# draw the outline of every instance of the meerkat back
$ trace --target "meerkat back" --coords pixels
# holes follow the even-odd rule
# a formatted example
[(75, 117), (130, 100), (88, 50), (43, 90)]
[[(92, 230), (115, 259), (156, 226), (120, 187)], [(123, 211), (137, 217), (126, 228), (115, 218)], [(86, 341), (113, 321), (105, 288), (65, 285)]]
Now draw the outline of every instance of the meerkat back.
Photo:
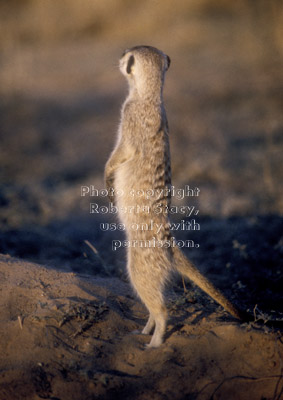
[(170, 204), (170, 195), (171, 181), (168, 127), (163, 100), (163, 90), (165, 74), (170, 64), (170, 58), (159, 50), (149, 46), (138, 46), (125, 51), (120, 61), (120, 70), (127, 79), (129, 86), (129, 93), (123, 105), (117, 143), (105, 167), (105, 177), (106, 185), (109, 190), (113, 188), (123, 194), (116, 197), (111, 197), (111, 201), (115, 202), (119, 211), (119, 217), (126, 228), (127, 242), (127, 270), (132, 284), (141, 299), (149, 311), (149, 319), (142, 333), (149, 334), (155, 328), (149, 347), (157, 347), (162, 343), (166, 327), (167, 314), (164, 298), (164, 287), (173, 270), (190, 279), (234, 316), (242, 319), (242, 313), (207, 279), (200, 272), (185, 256), (176, 245), (174, 238), (170, 233), (170, 225), (167, 211)]
[(168, 218), (166, 214), (162, 212), (158, 214), (153, 211), (156, 200), (156, 194), (167, 188), (167, 195), (159, 196), (158, 201), (163, 206), (169, 205), (170, 201), (170, 160), (167, 123), (165, 109), (163, 103), (163, 89), (165, 72), (169, 69), (170, 58), (159, 50), (148, 46), (138, 46), (126, 51), (120, 61), (120, 70), (127, 79), (129, 86), (129, 94), (122, 108), (117, 144), (106, 165), (105, 174), (107, 188), (113, 187), (124, 194), (114, 199), (119, 211), (119, 218), (125, 224), (127, 237), (129, 244), (127, 251), (128, 260), (127, 265), (128, 273), (133, 286), (148, 309), (150, 314), (149, 320), (142, 333), (149, 334), (155, 325), (155, 331), (149, 346), (156, 347), (161, 344), (166, 324), (166, 312), (163, 296), (163, 287), (170, 274), (170, 249), (155, 246), (156, 241), (163, 241), (170, 237)]
[[(126, 225), (136, 223), (146, 223), (152, 212), (152, 204), (155, 200), (155, 190), (170, 185), (170, 164), (169, 145), (166, 116), (163, 101), (163, 89), (164, 75), (169, 65), (169, 57), (158, 50), (148, 46), (139, 46), (125, 52), (120, 61), (120, 70), (127, 79), (129, 84), (129, 93), (122, 109), (119, 133), (118, 151), (123, 153), (124, 161), (116, 171), (115, 180), (117, 187), (125, 193), (116, 200), (120, 207), (135, 206), (135, 210), (131, 212), (120, 213), (120, 217)], [(139, 229), (127, 229), (128, 237), (139, 237), (143, 232)], [(144, 192), (152, 191), (153, 196), (144, 196)]]

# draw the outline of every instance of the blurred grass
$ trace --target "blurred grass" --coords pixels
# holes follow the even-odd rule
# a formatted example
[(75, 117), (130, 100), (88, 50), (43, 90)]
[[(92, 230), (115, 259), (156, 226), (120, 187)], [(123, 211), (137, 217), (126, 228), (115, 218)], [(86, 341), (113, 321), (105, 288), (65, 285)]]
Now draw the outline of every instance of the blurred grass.
[[(213, 269), (234, 261), (235, 270), (256, 271), (265, 278), (269, 273), (277, 278), (281, 218), (277, 216), (283, 213), (282, 181), (283, 125), (283, 2), (278, 0), (175, 0), (151, 1), (123, 0), (0, 0), (0, 251), (36, 261), (70, 267), (77, 271), (97, 271), (100, 267), (100, 261), (84, 255), (87, 251), (84, 240), (88, 239), (99, 251), (109, 265), (124, 265), (120, 255), (109, 251), (112, 239), (116, 239), (117, 232), (101, 232), (98, 224), (111, 216), (89, 214), (89, 201), (103, 202), (103, 199), (81, 198), (80, 185), (93, 185), (98, 189), (103, 188), (103, 171), (105, 163), (114, 144), (121, 106), (126, 94), (127, 86), (118, 69), (118, 60), (124, 49), (139, 44), (152, 44), (170, 55), (172, 63), (167, 75), (164, 95), (169, 122), (174, 186), (180, 188), (186, 184), (199, 187), (201, 191), (199, 198), (187, 201), (200, 210), (201, 228), (201, 250), (192, 254), (200, 266), (210, 262)], [(232, 259), (232, 243), (235, 239), (245, 244), (254, 257), (250, 263)], [(250, 287), (256, 287), (252, 271)], [(251, 230), (247, 228), (252, 221), (258, 221)], [(184, 238), (187, 232), (178, 232), (180, 238)]]
[(50, 41), (79, 40), (83, 37), (92, 37), (107, 36), (136, 39), (142, 36), (147, 37), (161, 33), (168, 36), (174, 34), (174, 41), (178, 41), (178, 37), (191, 33), (188, 23), (195, 18), (205, 18), (217, 20), (236, 20), (245, 19), (251, 25), (251, 29), (265, 45), (267, 50), (274, 49), (283, 51), (283, 6), (281, 0), (239, 0), (235, 2), (228, 0), (177, 0), (174, 4), (169, 0), (158, 1), (146, 0), (142, 2), (135, 0), (83, 0), (79, 2), (75, 0), (48, 0), (44, 1), (36, 0), (0, 0), (0, 43), (3, 48), (20, 43), (25, 44), (39, 43)]
[(234, 215), (283, 213), (281, 186), (283, 175), (281, 164), (283, 144), (283, 76), (283, 3), (277, 0), (240, 0), (236, 2), (225, 0), (151, 1), (105, 0), (60, 0), (14, 0), (9, 2), (2, 0), (0, 4), (0, 56), (1, 182), (6, 185), (2, 191), (10, 198), (8, 225), (17, 211), (17, 193), (21, 193), (22, 187), (41, 203), (44, 198), (43, 214), (25, 211), (24, 221), (37, 219), (41, 215), (45, 221), (88, 208), (79, 197), (80, 184), (94, 184), (102, 188), (103, 166), (112, 147), (119, 118), (119, 109), (126, 93), (126, 85), (117, 68), (117, 61), (124, 48), (143, 43), (158, 46), (169, 54), (172, 60), (172, 65), (167, 75), (165, 96), (170, 127), (173, 171), (173, 184), (180, 187), (186, 184), (200, 186), (202, 194), (196, 204), (203, 214), (227, 216)]

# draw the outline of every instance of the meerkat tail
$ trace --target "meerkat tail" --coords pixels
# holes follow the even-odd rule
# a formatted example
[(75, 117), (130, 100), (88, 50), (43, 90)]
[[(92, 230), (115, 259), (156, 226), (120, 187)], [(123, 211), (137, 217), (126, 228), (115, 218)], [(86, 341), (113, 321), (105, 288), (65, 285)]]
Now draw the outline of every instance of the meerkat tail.
[(180, 274), (188, 278), (192, 281), (201, 289), (217, 302), (224, 307), (224, 309), (230, 313), (233, 316), (239, 319), (243, 320), (247, 319), (245, 313), (235, 307), (208, 279), (206, 279), (200, 272), (186, 257), (179, 248), (175, 247), (174, 250), (174, 257), (175, 267)]

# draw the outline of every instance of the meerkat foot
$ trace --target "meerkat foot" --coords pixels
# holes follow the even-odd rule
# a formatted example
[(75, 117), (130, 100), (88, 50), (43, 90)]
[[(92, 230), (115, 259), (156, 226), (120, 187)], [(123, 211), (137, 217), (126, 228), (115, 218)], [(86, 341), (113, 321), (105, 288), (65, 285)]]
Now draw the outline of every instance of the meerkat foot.
[(163, 342), (163, 332), (156, 332), (156, 329), (151, 339), (150, 343), (146, 345), (146, 348), (158, 348)]
[(149, 344), (148, 343), (147, 348), (156, 348), (160, 346), (163, 342), (163, 338), (165, 333), (166, 327), (166, 316), (162, 314), (155, 318), (155, 328), (154, 333)]
[(155, 321), (152, 315), (150, 313), (147, 323), (142, 331), (143, 332), (141, 333), (146, 335), (151, 333), (155, 325)]
[(150, 341), (150, 343), (145, 345), (145, 347), (146, 349), (157, 348), (161, 346), (163, 342), (163, 339), (158, 339), (158, 340), (156, 339), (153, 343), (153, 340)]

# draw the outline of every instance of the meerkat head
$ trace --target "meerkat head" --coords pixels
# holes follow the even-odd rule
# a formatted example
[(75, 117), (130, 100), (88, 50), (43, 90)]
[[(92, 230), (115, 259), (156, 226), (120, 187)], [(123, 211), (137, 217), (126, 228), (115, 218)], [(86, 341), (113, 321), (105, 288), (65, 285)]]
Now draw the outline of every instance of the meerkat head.
[(120, 70), (127, 79), (131, 89), (136, 88), (139, 93), (144, 95), (162, 88), (164, 80), (164, 76), (170, 65), (170, 58), (160, 50), (150, 46), (136, 46), (124, 52), (120, 60)]

